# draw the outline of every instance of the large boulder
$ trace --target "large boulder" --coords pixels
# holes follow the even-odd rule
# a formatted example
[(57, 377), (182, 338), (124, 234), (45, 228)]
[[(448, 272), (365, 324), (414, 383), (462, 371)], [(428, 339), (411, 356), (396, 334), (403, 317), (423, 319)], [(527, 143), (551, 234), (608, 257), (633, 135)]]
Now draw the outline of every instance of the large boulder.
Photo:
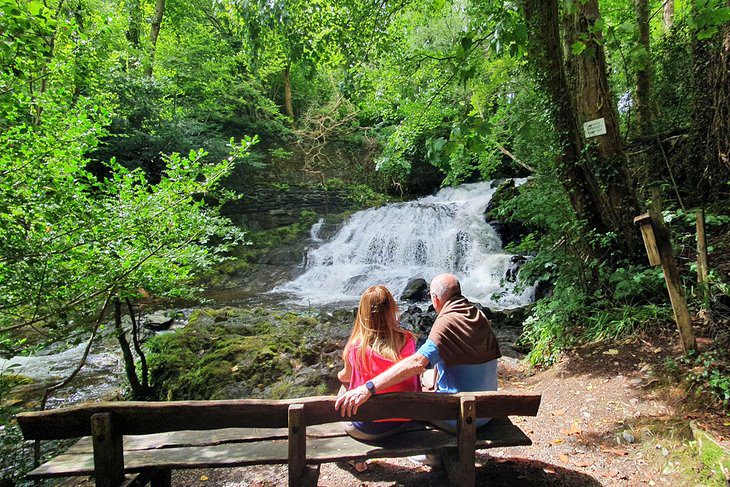
[(175, 314), (164, 310), (158, 310), (144, 318), (143, 325), (146, 328), (156, 331), (169, 329), (175, 320)]
[(425, 279), (421, 278), (414, 278), (409, 280), (400, 298), (402, 301), (421, 302), (428, 301), (429, 297), (429, 286)]

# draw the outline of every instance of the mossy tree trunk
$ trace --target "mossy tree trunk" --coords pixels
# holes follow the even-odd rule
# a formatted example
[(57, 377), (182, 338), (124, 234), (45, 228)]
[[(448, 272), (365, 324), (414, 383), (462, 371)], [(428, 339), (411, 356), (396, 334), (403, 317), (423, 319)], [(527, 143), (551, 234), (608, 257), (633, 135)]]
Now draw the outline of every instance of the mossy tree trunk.
[(599, 202), (594, 198), (590, 187), (596, 184), (587, 168), (583, 165), (580, 156), (582, 145), (578, 132), (571, 97), (565, 95), (570, 89), (565, 75), (558, 21), (558, 0), (526, 0), (524, 5), (525, 15), (528, 26), (528, 36), (530, 56), (538, 81), (550, 100), (551, 115), (562, 146), (557, 163), (563, 185), (570, 198), (572, 207), (578, 219), (586, 221), (589, 227), (602, 232), (606, 232), (597, 207)]
[(614, 100), (609, 87), (602, 29), (599, 22), (600, 16), (597, 0), (574, 3), (575, 14), (572, 26), (574, 30), (573, 36), (583, 42), (582, 49), (575, 50), (576, 91), (578, 126), (582, 128), (583, 123), (597, 119), (604, 119), (607, 133), (588, 139), (579, 131), (586, 148), (585, 155), (588, 159), (586, 162), (600, 184), (597, 188), (591, 188), (599, 202), (599, 210), (604, 226), (616, 233), (619, 239), (615, 246), (624, 255), (638, 258), (641, 248), (636, 230), (633, 225), (633, 218), (638, 212), (638, 204), (626, 163), (626, 157)]
[(636, 75), (636, 111), (638, 128), (640, 136), (647, 136), (653, 133), (653, 110), (652, 89), (653, 71), (651, 62), (650, 49), (649, 11), (648, 0), (635, 0), (636, 16), (639, 35), (639, 45), (642, 50)]
[[(727, 172), (730, 166), (730, 26), (726, 24), (718, 29), (717, 33), (708, 38), (703, 30), (707, 28), (698, 21), (692, 40), (693, 86), (693, 111), (691, 132), (692, 144), (690, 173), (694, 176), (690, 183), (701, 195), (706, 195), (719, 188), (727, 178)], [(696, 1), (692, 3), (692, 16), (701, 19), (702, 10), (709, 7)]]

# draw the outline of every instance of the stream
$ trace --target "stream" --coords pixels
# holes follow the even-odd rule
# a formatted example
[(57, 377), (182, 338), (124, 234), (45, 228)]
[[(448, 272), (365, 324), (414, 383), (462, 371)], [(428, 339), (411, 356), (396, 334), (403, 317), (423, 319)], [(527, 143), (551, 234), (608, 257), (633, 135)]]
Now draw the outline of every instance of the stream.
[[(295, 276), (246, 300), (245, 304), (290, 309), (338, 309), (355, 307), (362, 292), (371, 284), (385, 284), (398, 300), (410, 279), (422, 278), (428, 281), (438, 273), (450, 272), (459, 276), (465, 296), (490, 308), (503, 310), (523, 307), (533, 301), (534, 287), (517, 288), (505, 277), (518, 269), (514, 256), (503, 251), (499, 236), (485, 221), (484, 212), (497, 187), (497, 182), (484, 182), (443, 189), (436, 194), (405, 203), (390, 204), (357, 212), (345, 221), (334, 235), (327, 239), (319, 237), (324, 220), (319, 221), (311, 228), (305, 261), (297, 268), (282, 270), (281, 276)], [(84, 367), (71, 385), (49, 400), (49, 408), (91, 400), (108, 399), (118, 396), (124, 385), (124, 366), (116, 341), (109, 328), (95, 343)], [(39, 397), (43, 384), (53, 383), (68, 376), (78, 363), (85, 347), (85, 341), (61, 352), (0, 359), (0, 373), (18, 373), (37, 382), (14, 389), (11, 400), (22, 401)], [(234, 293), (216, 295), (213, 306), (242, 305), (241, 297)], [(496, 330), (501, 343), (513, 343), (522, 331), (517, 329)], [(403, 311), (409, 304), (400, 302)], [(419, 303), (424, 311), (428, 303)], [(177, 326), (185, 326), (184, 318)]]

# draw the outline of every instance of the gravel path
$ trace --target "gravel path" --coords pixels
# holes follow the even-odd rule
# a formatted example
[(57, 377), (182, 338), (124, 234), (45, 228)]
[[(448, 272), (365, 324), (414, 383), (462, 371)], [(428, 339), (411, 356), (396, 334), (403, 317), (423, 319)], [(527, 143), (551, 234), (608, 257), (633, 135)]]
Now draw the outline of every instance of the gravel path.
[[(667, 423), (681, 414), (679, 403), (667, 396), (665, 388), (655, 388), (659, 380), (652, 374), (667, 355), (678, 356), (678, 350), (666, 340), (634, 338), (624, 343), (581, 348), (566, 355), (557, 366), (531, 375), (519, 361), (509, 358), (500, 359), (500, 385), (502, 389), (541, 392), (543, 399), (539, 415), (533, 418), (512, 418), (535, 442), (532, 446), (477, 451), (477, 485), (488, 484), (493, 486), (530, 485), (581, 486), (687, 485), (678, 469), (673, 469), (667, 452), (654, 454), (651, 450), (655, 448), (651, 431), (646, 425)], [(369, 470), (359, 474), (346, 464), (325, 464), (321, 466), (318, 484), (325, 487), (360, 486), (442, 486), (447, 480), (443, 471), (413, 464), (407, 459), (381, 459), (369, 461)], [(193, 486), (213, 485), (229, 487), (286, 485), (286, 465), (209, 470), (176, 471), (173, 478), (174, 485)]]

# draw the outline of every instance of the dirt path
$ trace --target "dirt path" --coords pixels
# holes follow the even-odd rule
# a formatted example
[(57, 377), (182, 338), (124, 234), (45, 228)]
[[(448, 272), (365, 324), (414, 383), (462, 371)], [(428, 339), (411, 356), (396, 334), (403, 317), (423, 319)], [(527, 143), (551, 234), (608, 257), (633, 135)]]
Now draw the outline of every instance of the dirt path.
[[(668, 395), (666, 388), (655, 388), (660, 381), (654, 374), (667, 355), (678, 356), (678, 351), (667, 340), (635, 338), (623, 343), (583, 348), (570, 353), (557, 365), (545, 371), (528, 375), (523, 364), (512, 358), (502, 358), (500, 366), (500, 387), (505, 390), (535, 391), (544, 395), (538, 417), (513, 419), (533, 440), (533, 446), (477, 451), (477, 485), (488, 484), (494, 486), (525, 485), (586, 486), (632, 486), (636, 485), (685, 486), (688, 482), (686, 467), (674, 461), (675, 456), (665, 438), (683, 430), (676, 426), (689, 418), (681, 412), (681, 401)], [(402, 485), (411, 486), (445, 485), (446, 477), (443, 471), (413, 464), (407, 459), (371, 460), (368, 471), (359, 474), (346, 465), (328, 464), (321, 465), (319, 485), (335, 487), (355, 485), (378, 486)], [(174, 485), (259, 486), (286, 485), (286, 466), (259, 466), (233, 469), (176, 471), (173, 478)], [(725, 438), (730, 438), (730, 431), (721, 432)], [(695, 414), (695, 419), (702, 419), (702, 414)]]

